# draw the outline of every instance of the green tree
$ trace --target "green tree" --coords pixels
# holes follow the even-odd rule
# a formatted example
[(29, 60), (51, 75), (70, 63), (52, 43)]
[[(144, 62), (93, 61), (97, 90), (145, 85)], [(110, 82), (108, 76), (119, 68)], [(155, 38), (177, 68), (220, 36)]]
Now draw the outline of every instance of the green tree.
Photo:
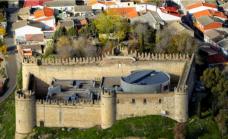
[(71, 28), (67, 30), (67, 35), (70, 36), (78, 36), (78, 33), (76, 28), (72, 27)]
[(156, 34), (155, 30), (148, 25), (149, 24), (139, 23), (134, 23), (136, 24), (132, 25), (131, 34), (132, 34), (131, 36), (135, 37), (134, 39), (138, 40), (139, 50), (139, 51), (144, 52), (150, 52), (154, 50), (156, 35)]
[(80, 34), (80, 36), (93, 37), (97, 37), (98, 35), (97, 29), (96, 28), (94, 22), (89, 22), (88, 24), (84, 26), (79, 30)]
[[(200, 78), (203, 83), (205, 86), (211, 93), (212, 104), (211, 105), (212, 111), (214, 116), (218, 114), (220, 115), (224, 113), (220, 113), (222, 109), (226, 108), (227, 104), (228, 103), (226, 99), (227, 99), (228, 91), (228, 81), (226, 76), (225, 78), (225, 74), (223, 72), (219, 71), (221, 70), (217, 67), (213, 68), (209, 68), (204, 71), (202, 76)], [(223, 121), (224, 123), (224, 120), (220, 120)], [(223, 117), (222, 115), (221, 117)], [(223, 123), (222, 125), (224, 125)], [(210, 96), (210, 93), (209, 94)]]
[(3, 46), (5, 44), (4, 40), (0, 38), (0, 46)]
[(65, 27), (60, 27), (60, 28), (56, 30), (53, 36), (53, 39), (56, 40), (60, 37), (63, 36), (67, 35), (67, 31)]
[(95, 26), (98, 31), (98, 33), (102, 34), (106, 34), (108, 39), (109, 38), (112, 37), (118, 39), (119, 41), (123, 40), (126, 36), (126, 34), (128, 30), (128, 24), (127, 20), (120, 17), (121, 16), (116, 16), (108, 15), (104, 13), (101, 13), (93, 22)]
[(54, 44), (53, 40), (49, 40), (46, 42), (46, 46), (44, 52), (44, 57), (48, 57), (50, 55), (54, 53)]

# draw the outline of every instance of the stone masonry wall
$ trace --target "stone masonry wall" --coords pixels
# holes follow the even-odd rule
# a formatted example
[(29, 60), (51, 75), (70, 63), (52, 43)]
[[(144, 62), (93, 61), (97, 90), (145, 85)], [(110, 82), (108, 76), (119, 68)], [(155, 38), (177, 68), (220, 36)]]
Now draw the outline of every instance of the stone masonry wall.
[(38, 126), (53, 127), (69, 127), (82, 128), (86, 128), (93, 127), (97, 125), (100, 125), (101, 122), (100, 107), (99, 103), (94, 104), (86, 102), (79, 103), (75, 104), (67, 104), (61, 103), (59, 104), (51, 102), (51, 105), (48, 101), (43, 103), (37, 100), (36, 105), (36, 125)]
[[(172, 91), (171, 93), (153, 94), (117, 94), (117, 120), (122, 119), (124, 119), (128, 117), (145, 116), (148, 115), (161, 115), (162, 110), (163, 111), (166, 111), (167, 115), (165, 116), (172, 118), (174, 118), (174, 94)], [(133, 100), (134, 102), (134, 103), (132, 102)]]
[[(78, 65), (72, 66), (68, 65), (64, 66), (58, 66), (52, 65), (40, 66), (27, 64), (23, 64), (23, 79), (27, 79), (26, 78), (30, 72), (32, 74), (36, 77), (36, 85), (38, 89), (44, 89), (39, 91), (41, 92), (47, 92), (47, 84), (50, 84), (53, 78), (62, 79), (80, 79), (93, 80), (97, 78), (100, 78), (104, 76), (124, 76), (129, 75), (131, 71), (135, 70), (146, 69), (151, 69), (163, 71), (168, 73), (179, 77), (182, 73), (185, 63), (184, 61), (135, 61), (137, 62), (129, 63), (121, 63), (121, 62), (109, 64), (101, 65), (103, 64), (89, 65)], [(23, 81), (23, 87), (26, 86), (27, 82), (28, 81), (24, 80)]]
[[(64, 103), (60, 103), (58, 104), (54, 102), (43, 102), (37, 99), (36, 106), (36, 126), (55, 127), (68, 127), (83, 128), (87, 128), (101, 125), (101, 111), (100, 102), (97, 102), (94, 104), (86, 102), (83, 102), (75, 104), (70, 104), (68, 101), (68, 104)], [(130, 117), (142, 116), (151, 115), (161, 115), (161, 111), (166, 111), (167, 115), (165, 116), (175, 119), (174, 112), (174, 101), (175, 97), (173, 92), (168, 93), (156, 94), (127, 94), (117, 93), (116, 98), (116, 103), (112, 110), (116, 112), (116, 120), (124, 119)], [(132, 103), (133, 98), (135, 102)], [(146, 103), (145, 101), (146, 98)]]

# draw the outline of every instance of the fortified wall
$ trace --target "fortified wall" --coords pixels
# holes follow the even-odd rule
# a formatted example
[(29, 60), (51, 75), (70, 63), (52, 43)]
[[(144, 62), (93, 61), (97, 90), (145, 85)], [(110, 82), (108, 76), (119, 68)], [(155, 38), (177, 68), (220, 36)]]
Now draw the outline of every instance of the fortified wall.
[[(113, 56), (106, 54), (105, 56), (93, 58), (56, 59), (24, 59), (22, 68), (23, 82), (23, 90), (18, 92), (16, 96), (16, 138), (20, 138), (30, 133), (35, 126), (54, 127), (64, 127), (87, 128), (96, 126), (100, 126), (105, 129), (111, 127), (116, 120), (124, 119), (130, 117), (150, 115), (161, 115), (169, 117), (179, 122), (185, 122), (188, 118), (188, 101), (194, 82), (194, 68), (193, 64), (194, 56), (175, 54), (147, 54), (131, 53), (126, 56)], [(79, 100), (71, 102), (67, 101), (44, 100), (36, 98), (38, 95), (47, 93), (47, 89), (53, 78), (60, 79), (75, 79), (98, 80), (105, 76), (123, 76), (128, 75), (132, 70), (149, 69), (164, 71), (171, 74), (171, 78), (173, 77), (179, 80), (174, 90), (169, 92), (153, 94), (149, 93), (147, 94), (117, 93), (103, 90), (101, 93), (101, 100), (95, 101)]]
[[(39, 89), (40, 93), (47, 92), (48, 83), (49, 85), (53, 78), (60, 79), (84, 79), (89, 80), (100, 79), (105, 76), (109, 77), (110, 76), (124, 76), (129, 74), (132, 70), (151, 69), (158, 70), (166, 72), (170, 74), (174, 77), (180, 77), (182, 73), (186, 63), (189, 59), (189, 55), (171, 54), (147, 54), (131, 53), (127, 56), (121, 57), (108, 55), (107, 53), (105, 56), (92, 58), (80, 58), (58, 59), (34, 59), (32, 58), (28, 59), (24, 59), (22, 68), (23, 74), (23, 79), (26, 79), (30, 73), (36, 77), (36, 84)], [(23, 87), (26, 87), (27, 81), (29, 80), (23, 80)], [(24, 91), (27, 88), (23, 88)]]

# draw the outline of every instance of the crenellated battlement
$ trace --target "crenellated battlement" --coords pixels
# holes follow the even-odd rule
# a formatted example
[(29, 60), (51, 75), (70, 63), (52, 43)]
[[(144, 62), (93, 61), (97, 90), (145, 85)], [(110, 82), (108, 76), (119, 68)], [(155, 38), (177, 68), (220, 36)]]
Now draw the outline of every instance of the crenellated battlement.
[(102, 93), (102, 97), (115, 97), (115, 91), (113, 90), (103, 90)]
[(174, 89), (174, 93), (181, 94), (188, 93), (186, 91), (188, 87), (187, 85), (183, 85), (185, 86), (175, 87)]
[(15, 95), (16, 99), (30, 99), (34, 97), (35, 92), (31, 91), (32, 90), (26, 91), (19, 91), (21, 90), (17, 91)]
[(36, 102), (36, 104), (43, 105), (59, 105), (72, 106), (76, 106), (81, 105), (79, 106), (84, 105), (91, 105), (89, 106), (94, 105), (98, 105), (100, 104), (100, 100), (94, 100), (82, 99), (78, 99), (75, 101), (67, 101), (53, 100), (49, 100), (51, 99), (47, 100), (37, 99)]
[(152, 60), (159, 61), (170, 61), (168, 60), (177, 61), (183, 61), (190, 60), (190, 56), (187, 54), (173, 54), (155, 53), (143, 53), (133, 52), (129, 52), (128, 55), (120, 56), (115, 56), (109, 53), (105, 53), (105, 54), (99, 57), (89, 57), (71, 58), (65, 58), (67, 59), (61, 58), (42, 58), (28, 57), (24, 57), (23, 60), (23, 64), (27, 64), (46, 65), (72, 65), (91, 64), (97, 64), (104, 60), (117, 59), (131, 59), (134, 61), (148, 61)]

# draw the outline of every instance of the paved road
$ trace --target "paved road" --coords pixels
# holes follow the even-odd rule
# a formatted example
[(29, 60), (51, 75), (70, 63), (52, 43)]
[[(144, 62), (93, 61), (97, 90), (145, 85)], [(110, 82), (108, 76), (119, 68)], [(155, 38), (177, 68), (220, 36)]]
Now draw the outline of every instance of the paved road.
[[(0, 103), (1, 103), (13, 93), (16, 87), (16, 81), (18, 69), (19, 65), (17, 61), (17, 56), (15, 54), (13, 49), (12, 50), (10, 49), (8, 53), (9, 54), (7, 58), (5, 59), (6, 63), (6, 71), (8, 76), (8, 80), (7, 85), (6, 92), (4, 92), (4, 95), (0, 97)], [(7, 43), (8, 48), (13, 48), (15, 49), (15, 45), (12, 36), (12, 23), (16, 21), (17, 19), (17, 10), (19, 9), (14, 9), (10, 8), (12, 9), (6, 9), (7, 15), (7, 32), (8, 34), (6, 38), (5, 39), (6, 45)]]
[(17, 69), (18, 71), (16, 56), (15, 54), (13, 54), (9, 55), (6, 59), (6, 68), (8, 76), (8, 80), (9, 78), (7, 85), (7, 89), (3, 96), (1, 97), (0, 98), (0, 103), (1, 103), (13, 93), (16, 87), (16, 83)]

